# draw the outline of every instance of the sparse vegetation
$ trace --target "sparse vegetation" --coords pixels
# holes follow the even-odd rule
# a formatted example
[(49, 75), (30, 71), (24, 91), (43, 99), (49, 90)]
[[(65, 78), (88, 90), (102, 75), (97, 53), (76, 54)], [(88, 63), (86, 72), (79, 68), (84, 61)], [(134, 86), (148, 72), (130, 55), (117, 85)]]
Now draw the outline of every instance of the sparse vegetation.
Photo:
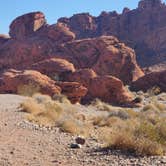
[(78, 115), (76, 111), (72, 109), (74, 108), (70, 102), (69, 101), (68, 102), (66, 97), (62, 96), (57, 97), (53, 100), (48, 96), (39, 94), (35, 94), (32, 98), (27, 99), (21, 106), (23, 110), (24, 111), (28, 113), (27, 119), (32, 122), (34, 122), (41, 125), (50, 126), (56, 126), (60, 127), (62, 131), (68, 132), (73, 134), (77, 134), (87, 136), (88, 134), (88, 130), (87, 125), (82, 122), (85, 118), (82, 114)]
[[(72, 133), (70, 134), (75, 134), (87, 136), (91, 135), (104, 143), (104, 147), (118, 149), (123, 150), (129, 152), (133, 152), (139, 155), (161, 155), (165, 154), (166, 150), (166, 120), (165, 116), (160, 116), (166, 113), (166, 106), (154, 99), (147, 105), (143, 107), (138, 111), (133, 110), (133, 109), (117, 107), (112, 106), (97, 99), (91, 103), (90, 107), (95, 109), (99, 114), (89, 114), (87, 115), (79, 110), (80, 109), (76, 105), (72, 105), (65, 96), (54, 96), (54, 100), (47, 96), (39, 95), (35, 95), (22, 104), (23, 109), (28, 113), (28, 119), (39, 124), (55, 126), (59, 127), (62, 131)], [(91, 108), (88, 106), (79, 106), (82, 107)]]

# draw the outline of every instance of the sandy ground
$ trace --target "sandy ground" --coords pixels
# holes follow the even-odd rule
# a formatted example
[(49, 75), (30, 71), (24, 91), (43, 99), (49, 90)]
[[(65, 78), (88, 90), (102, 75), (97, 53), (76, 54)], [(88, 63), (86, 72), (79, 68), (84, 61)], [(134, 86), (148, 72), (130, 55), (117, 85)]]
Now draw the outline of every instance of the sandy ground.
[(19, 106), (22, 101), (25, 100), (25, 97), (14, 95), (0, 95), (0, 166), (108, 166), (133, 166), (145, 166), (166, 166), (166, 157), (136, 157), (129, 155), (122, 154), (118, 151), (98, 151), (99, 143), (92, 139), (87, 139), (85, 145), (80, 149), (71, 149), (69, 144), (74, 143), (74, 138), (69, 134), (63, 133), (57, 128), (52, 129), (46, 128), (41, 128), (36, 125), (30, 123), (25, 121), (26, 113), (19, 111)]

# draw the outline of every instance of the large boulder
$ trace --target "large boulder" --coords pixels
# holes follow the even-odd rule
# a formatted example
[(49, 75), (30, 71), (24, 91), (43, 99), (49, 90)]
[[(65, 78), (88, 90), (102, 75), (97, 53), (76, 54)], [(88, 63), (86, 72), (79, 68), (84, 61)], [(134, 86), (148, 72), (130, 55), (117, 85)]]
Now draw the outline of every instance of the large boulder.
[(53, 43), (48, 39), (42, 39), (38, 37), (31, 37), (33, 38), (28, 38), (23, 41), (12, 39), (11, 39), (4, 44), (0, 47), (0, 70), (2, 70), (12, 68), (17, 69), (21, 69), (21, 70), (31, 66), (32, 64), (37, 62), (51, 57), (50, 55), (53, 51)]
[(0, 93), (25, 93), (25, 91), (30, 90), (28, 91), (34, 90), (34, 93), (39, 92), (43, 93), (41, 94), (46, 94), (52, 96), (55, 94), (60, 94), (61, 90), (61, 88), (55, 85), (55, 81), (52, 80), (48, 77), (44, 75), (39, 72), (33, 70), (29, 70), (21, 71), (11, 69), (1, 74), (0, 79)]
[(72, 103), (74, 104), (81, 101), (82, 98), (86, 95), (88, 90), (87, 89), (86, 87), (82, 86), (83, 85), (77, 82), (57, 82), (56, 85), (59, 85), (57, 86), (61, 87), (62, 91), (62, 94), (66, 95), (71, 102)]
[(61, 23), (56, 23), (58, 24), (48, 25), (42, 28), (37, 32), (36, 31), (36, 35), (43, 37), (49, 38), (50, 39), (54, 42), (55, 42), (56, 45), (70, 41), (74, 40), (75, 38), (75, 34), (69, 30), (69, 28), (65, 26), (65, 25)]
[(90, 83), (90, 80), (98, 76), (97, 75), (92, 69), (79, 69), (81, 70), (76, 70), (75, 72), (64, 74), (63, 80), (64, 79), (65, 81), (69, 81), (73, 82), (75, 81), (80, 83), (88, 88)]
[(64, 57), (74, 64), (77, 69), (91, 68), (92, 69), (99, 75), (112, 75), (122, 80), (125, 84), (129, 84), (133, 81), (137, 80), (140, 77), (144, 75), (143, 71), (140, 69), (136, 62), (134, 50), (126, 46), (116, 38), (112, 36), (100, 36), (102, 37), (79, 40), (78, 40), (71, 42), (66, 43), (60, 47), (59, 46), (56, 53), (62, 55), (60, 56)]
[(125, 88), (121, 80), (112, 76), (104, 75), (106, 76), (99, 76), (92, 79), (90, 81), (88, 89), (88, 98), (91, 99), (97, 98), (101, 99), (101, 100), (112, 104), (121, 105), (129, 104), (133, 100), (132, 96)]
[(131, 90), (137, 91), (142, 90), (146, 92), (147, 90), (152, 88), (155, 87), (159, 87), (161, 92), (166, 92), (166, 70), (162, 70), (164, 71), (154, 72), (150, 73), (140, 78), (136, 81), (131, 84)]
[(121, 80), (112, 76), (107, 75), (103, 76), (97, 76), (97, 74), (91, 69), (82, 69), (77, 71), (76, 71), (67, 75), (66, 78), (66, 80), (71, 81), (75, 81), (80, 83), (88, 89), (87, 95), (83, 98), (84, 102), (88, 102), (94, 99), (94, 98), (98, 98), (102, 100), (103, 101), (113, 104), (119, 105), (120, 104), (124, 105), (126, 104), (130, 104), (133, 98), (131, 97), (133, 97), (125, 88)]
[(48, 59), (38, 62), (34, 64), (30, 67), (31, 69), (36, 70), (52, 78), (52, 79), (56, 79), (57, 80), (61, 79), (61, 76), (65, 74), (66, 72), (67, 74), (71, 72), (71, 73), (75, 71), (75, 68), (73, 64), (64, 59), (56, 58), (51, 58), (49, 59)]
[(10, 31), (9, 33), (12, 38), (19, 39), (24, 39), (26, 37), (33, 35), (34, 33), (35, 32), (45, 25), (46, 25), (46, 20), (44, 14), (41, 12), (31, 12), (33, 13), (29, 13), (18, 17), (11, 23), (10, 27)]

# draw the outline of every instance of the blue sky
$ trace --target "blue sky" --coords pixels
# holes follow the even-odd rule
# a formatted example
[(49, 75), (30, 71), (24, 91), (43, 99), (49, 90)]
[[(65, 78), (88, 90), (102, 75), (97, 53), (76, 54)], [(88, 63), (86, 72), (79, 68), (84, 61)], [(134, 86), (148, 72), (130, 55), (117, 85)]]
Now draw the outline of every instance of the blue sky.
[(2, 0), (0, 7), (0, 34), (4, 33), (8, 33), (8, 28), (13, 19), (23, 14), (34, 11), (41, 11), (45, 13), (48, 24), (54, 24), (59, 17), (67, 16), (71, 16), (76, 13), (84, 12), (88, 12), (93, 15), (95, 16), (99, 15), (101, 11), (109, 11), (116, 10), (119, 12), (121, 12), (123, 8), (127, 6), (128, 7), (132, 9), (137, 7), (139, 0)]

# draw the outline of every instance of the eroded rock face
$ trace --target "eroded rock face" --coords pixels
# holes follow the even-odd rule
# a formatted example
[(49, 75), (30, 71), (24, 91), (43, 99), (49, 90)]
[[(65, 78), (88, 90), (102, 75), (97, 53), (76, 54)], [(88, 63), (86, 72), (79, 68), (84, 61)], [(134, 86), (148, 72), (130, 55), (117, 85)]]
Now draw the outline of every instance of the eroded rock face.
[(66, 74), (64, 78), (66, 80), (64, 81), (69, 81), (73, 82), (75, 81), (80, 83), (86, 87), (89, 88), (90, 80), (98, 76), (97, 75), (92, 69), (79, 69), (81, 70), (77, 70), (74, 72)]
[(30, 87), (32, 86), (38, 88), (35, 90), (37, 90), (43, 94), (46, 94), (52, 96), (55, 94), (60, 94), (61, 90), (61, 88), (55, 85), (55, 81), (52, 80), (48, 77), (44, 75), (39, 72), (32, 70), (27, 70), (21, 71), (10, 69), (2, 74), (0, 78), (0, 93), (18, 93), (19, 89), (26, 85)]
[(62, 94), (66, 95), (71, 102), (73, 104), (74, 104), (81, 101), (81, 97), (82, 98), (86, 95), (88, 90), (86, 90), (88, 89), (80, 84), (81, 83), (75, 82), (58, 82), (55, 84), (59, 86), (60, 88), (61, 86), (62, 92)]
[(166, 14), (166, 5), (159, 0), (141, 0), (139, 3), (137, 8), (133, 10), (130, 10), (126, 8), (124, 9), (122, 14), (118, 14), (116, 11), (110, 12), (102, 12), (98, 17), (94, 17), (87, 13), (77, 14), (69, 18), (60, 18), (58, 21), (65, 24), (76, 34), (76, 38), (79, 39), (90, 37), (94, 37), (104, 35), (111, 35), (115, 36), (126, 44), (135, 49), (137, 56), (138, 63), (142, 66), (149, 66), (161, 62), (166, 61), (166, 36), (165, 38), (166, 30), (166, 20), (165, 22)]
[(132, 97), (131, 94), (128, 93), (123, 84), (119, 79), (112, 76), (100, 76), (92, 79), (91, 80), (89, 84), (88, 91), (89, 89), (88, 94), (89, 96), (87, 97), (93, 98), (91, 99), (97, 98), (101, 99), (103, 101), (114, 104), (126, 104), (131, 102), (132, 101)]
[(9, 33), (12, 38), (17, 39), (24, 39), (26, 37), (33, 35), (34, 33), (35, 32), (45, 25), (46, 25), (46, 20), (44, 14), (41, 12), (31, 12), (33, 13), (29, 13), (16, 18), (11, 24), (10, 27), (10, 31)]
[(36, 63), (43, 60), (48, 59), (55, 56), (56, 55), (55, 48), (64, 43), (67, 42), (74, 40), (75, 36), (75, 34), (69, 30), (66, 26), (61, 23), (58, 23), (54, 25), (46, 25), (45, 22), (45, 17), (43, 13), (39, 12), (36, 12), (32, 13), (26, 14), (15, 19), (12, 23), (10, 27), (10, 32), (11, 38), (9, 39), (4, 38), (4, 36), (0, 37), (0, 70), (9, 69), (9, 68), (20, 69), (25, 69), (28, 67), (30, 68), (32, 64)]
[(75, 68), (73, 64), (64, 59), (56, 58), (49, 58), (51, 59), (47, 59), (36, 63), (32, 65), (31, 69), (36, 70), (54, 79), (56, 79), (57, 76), (57, 79), (60, 79), (61, 75), (65, 74), (66, 72), (67, 74), (71, 72), (71, 73), (75, 71)]
[(32, 38), (28, 38), (23, 41), (12, 39), (11, 39), (4, 44), (0, 47), (0, 70), (9, 69), (9, 68), (20, 69), (25, 69), (26, 67), (30, 67), (32, 64), (45, 59), (49, 58), (51, 53), (53, 52), (53, 46), (52, 42), (48, 39), (42, 39), (38, 37), (34, 37)]
[(106, 75), (104, 76), (97, 76), (97, 74), (91, 69), (83, 69), (69, 74), (66, 78), (69, 81), (75, 81), (80, 83), (85, 86), (88, 90), (87, 94), (83, 99), (85, 102), (93, 100), (94, 98), (98, 98), (102, 100), (103, 101), (114, 104), (127, 104), (131, 103), (132, 99), (132, 95), (128, 93), (123, 84), (122, 81), (115, 77)]
[(139, 67), (136, 62), (135, 57), (135, 51), (130, 48), (126, 46), (122, 43), (116, 38), (111, 36), (101, 36), (101, 37), (89, 39), (78, 40), (64, 44), (57, 52), (57, 54), (60, 54), (74, 64), (76, 68), (80, 69), (89, 68), (93, 69), (98, 75), (112, 75), (116, 77), (121, 79), (125, 84), (128, 84), (135, 80), (144, 75), (142, 70)]
[(140, 78), (136, 81), (131, 84), (131, 90), (137, 91), (142, 90), (146, 92), (147, 90), (152, 88), (155, 87), (159, 87), (161, 91), (162, 92), (166, 92), (166, 70), (162, 70), (164, 71), (154, 72), (150, 73)]
[(69, 30), (69, 28), (65, 26), (65, 25), (61, 23), (59, 23), (52, 25), (48, 25), (41, 29), (35, 34), (38, 36), (45, 37), (51, 39), (52, 42), (55, 42), (56, 45), (70, 41), (74, 40), (75, 38), (75, 34)]

